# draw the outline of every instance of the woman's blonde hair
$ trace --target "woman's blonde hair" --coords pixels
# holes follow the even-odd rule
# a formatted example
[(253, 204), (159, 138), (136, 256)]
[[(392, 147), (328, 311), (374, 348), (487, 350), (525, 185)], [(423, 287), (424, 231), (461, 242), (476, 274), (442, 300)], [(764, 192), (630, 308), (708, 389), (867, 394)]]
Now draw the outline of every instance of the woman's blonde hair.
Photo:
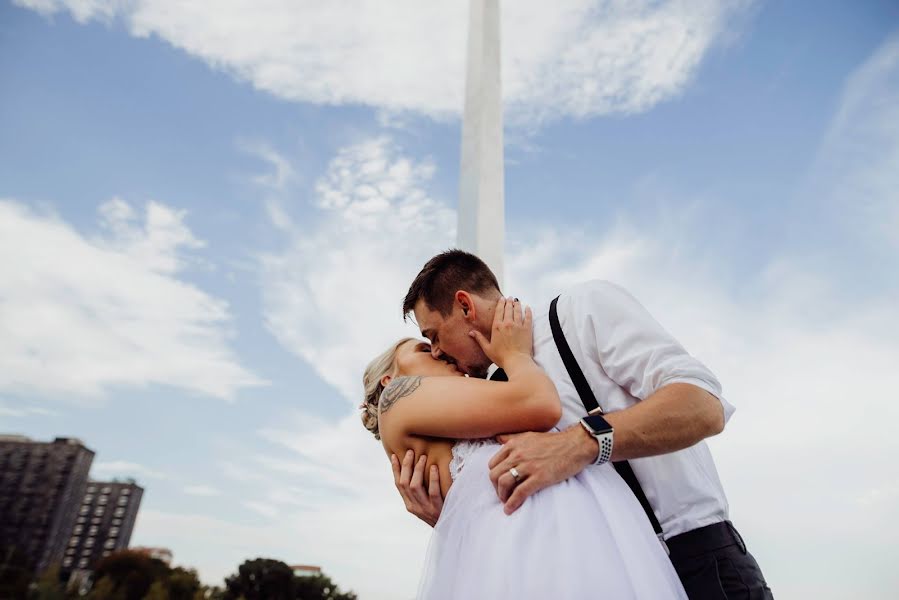
[(362, 411), (361, 417), (364, 427), (372, 433), (376, 439), (380, 440), (378, 417), (378, 403), (384, 387), (381, 383), (381, 379), (393, 371), (398, 350), (404, 343), (416, 340), (408, 337), (402, 339), (395, 343), (384, 352), (372, 360), (365, 369), (363, 376), (364, 400), (360, 407)]

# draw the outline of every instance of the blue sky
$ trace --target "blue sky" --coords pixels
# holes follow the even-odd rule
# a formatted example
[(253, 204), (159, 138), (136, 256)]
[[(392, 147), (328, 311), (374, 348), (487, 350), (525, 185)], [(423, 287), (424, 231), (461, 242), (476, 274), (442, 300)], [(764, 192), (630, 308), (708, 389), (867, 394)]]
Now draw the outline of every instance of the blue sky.
[[(126, 3), (67, 0), (23, 0), (0, 4), (0, 430), (42, 439), (75, 434), (97, 452), (94, 476), (135, 476), (147, 489), (133, 543), (167, 546), (211, 583), (257, 554), (318, 565), (366, 598), (412, 597), (428, 531), (405, 514), (392, 488), (388, 463), (356, 419), (361, 366), (393, 338), (408, 332), (398, 313), (405, 286), (428, 256), (453, 244), (458, 170), (465, 3), (366, 2), (347, 7), (310, 2), (194, 6), (160, 0)], [(899, 12), (894, 2), (771, 2), (729, 1), (602, 3), (566, 0), (551, 10), (524, 2), (504, 4), (504, 85), (506, 89), (507, 289), (537, 304), (580, 278), (607, 278), (629, 287), (672, 332), (717, 372), (738, 413), (712, 447), (738, 523), (778, 593), (806, 597), (883, 597), (899, 583), (884, 556), (899, 540), (899, 487), (888, 477), (899, 449), (892, 433), (899, 340)], [(819, 573), (838, 573), (822, 589)], [(849, 447), (834, 447), (837, 432)]]

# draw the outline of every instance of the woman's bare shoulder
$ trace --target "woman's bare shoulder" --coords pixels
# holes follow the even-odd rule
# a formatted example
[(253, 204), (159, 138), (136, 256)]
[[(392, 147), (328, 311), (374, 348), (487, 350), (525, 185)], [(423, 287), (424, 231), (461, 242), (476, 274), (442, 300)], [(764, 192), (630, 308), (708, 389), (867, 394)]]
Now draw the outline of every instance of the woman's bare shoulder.
[(412, 395), (421, 385), (423, 378), (422, 376), (402, 376), (392, 379), (382, 393), (379, 402), (379, 412), (382, 416), (389, 411), (398, 401), (405, 397)]

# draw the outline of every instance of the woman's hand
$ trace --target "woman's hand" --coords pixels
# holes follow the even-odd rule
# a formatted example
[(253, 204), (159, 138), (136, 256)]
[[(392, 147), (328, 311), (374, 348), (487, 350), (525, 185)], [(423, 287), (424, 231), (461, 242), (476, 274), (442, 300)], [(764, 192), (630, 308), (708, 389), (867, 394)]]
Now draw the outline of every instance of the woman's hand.
[(490, 340), (486, 339), (480, 332), (471, 330), (470, 334), (479, 344), (488, 358), (496, 364), (508, 371), (510, 364), (521, 359), (525, 359), (529, 361), (533, 354), (532, 312), (528, 306), (523, 312), (521, 304), (517, 299), (501, 298), (496, 305)]

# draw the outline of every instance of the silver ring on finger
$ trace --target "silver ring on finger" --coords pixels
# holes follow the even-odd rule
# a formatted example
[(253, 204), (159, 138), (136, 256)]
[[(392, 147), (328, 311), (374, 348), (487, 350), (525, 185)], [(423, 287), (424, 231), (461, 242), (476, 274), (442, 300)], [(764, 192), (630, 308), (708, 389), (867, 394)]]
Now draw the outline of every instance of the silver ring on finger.
[(512, 467), (509, 471), (509, 472), (515, 480), (516, 483), (519, 483), (521, 480), (521, 473), (514, 467)]

